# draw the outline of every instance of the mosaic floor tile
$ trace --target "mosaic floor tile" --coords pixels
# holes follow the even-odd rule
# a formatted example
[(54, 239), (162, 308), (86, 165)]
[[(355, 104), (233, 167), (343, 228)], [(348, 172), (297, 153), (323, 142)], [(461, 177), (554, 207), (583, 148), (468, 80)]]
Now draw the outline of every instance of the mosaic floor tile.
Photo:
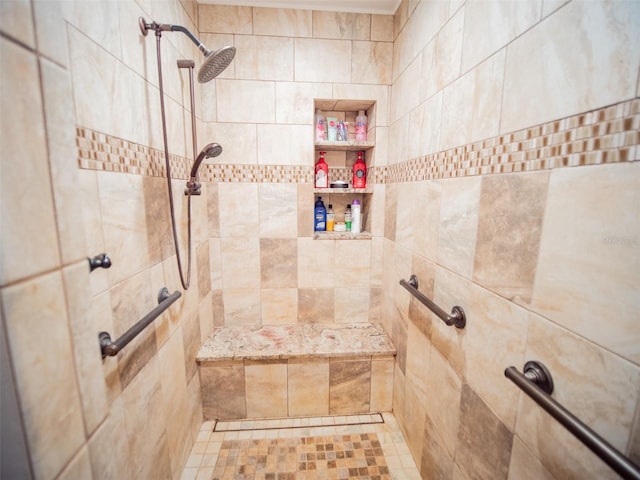
[(213, 474), (213, 480), (235, 479), (240, 480), (266, 480), (327, 479), (352, 479), (383, 480), (391, 478), (379, 440), (375, 433), (361, 433), (363, 434), (332, 435), (312, 437), (239, 440), (223, 440)]
[(420, 475), (392, 413), (359, 415), (308, 417), (221, 422), (209, 421), (203, 423), (180, 480), (342, 480), (346, 479), (365, 480), (422, 480)]

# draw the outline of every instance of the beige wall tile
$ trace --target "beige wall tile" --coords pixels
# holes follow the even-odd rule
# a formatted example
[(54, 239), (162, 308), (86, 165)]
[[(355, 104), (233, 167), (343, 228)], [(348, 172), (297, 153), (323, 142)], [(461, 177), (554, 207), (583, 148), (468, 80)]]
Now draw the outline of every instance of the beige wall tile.
[(422, 72), (422, 57), (418, 56), (414, 61), (409, 64), (399, 77), (395, 80), (391, 91), (390, 104), (390, 113), (389, 118), (390, 122), (394, 122), (406, 115), (418, 105), (420, 101), (419, 95), (416, 95), (416, 85), (420, 85), (420, 80)]
[(482, 180), (478, 218), (478, 229), (473, 274), (474, 281), (512, 301), (529, 303), (532, 294), (546, 202), (549, 173), (543, 171), (531, 173), (494, 176), (486, 176)]
[(237, 51), (242, 53), (234, 58), (235, 68), (236, 79), (289, 81), (293, 81), (293, 39), (289, 38), (262, 36), (247, 36), (239, 35), (234, 38)]
[(67, 263), (82, 258), (85, 250), (82, 204), (80, 200), (80, 190), (74, 187), (79, 183), (77, 175), (76, 160), (77, 152), (75, 147), (74, 128), (75, 124), (73, 114), (72, 93), (69, 86), (70, 82), (69, 74), (52, 63), (43, 60), (40, 64), (42, 78), (45, 118), (47, 125), (47, 135), (52, 184), (55, 201), (56, 215), (62, 262)]
[(109, 253), (113, 265), (108, 271), (111, 285), (117, 283), (138, 272), (148, 264), (148, 238), (144, 206), (144, 191), (141, 177), (130, 175), (122, 175), (110, 172), (101, 172), (98, 176), (98, 184), (100, 195), (100, 204), (105, 246), (105, 251)]
[(297, 221), (298, 237), (312, 237), (313, 235), (314, 202), (310, 202), (308, 198), (314, 198), (313, 189), (313, 183), (307, 183), (305, 184), (297, 183), (297, 207), (298, 217)]
[(632, 3), (584, 2), (571, 2), (540, 23), (509, 45), (504, 84), (503, 107), (500, 130), (506, 132), (600, 107), (634, 96), (637, 88), (637, 74), (640, 62), (637, 52), (637, 43), (629, 42), (629, 38), (638, 38), (638, 12)]
[(223, 285), (225, 289), (237, 289), (260, 288), (260, 242), (258, 238), (223, 238), (221, 241), (221, 248), (223, 272)]
[(31, 3), (25, 0), (19, 0), (10, 2), (3, 2), (0, 5), (0, 18), (2, 19), (0, 25), (0, 31), (7, 34), (12, 37), (17, 39), (31, 48), (35, 48), (35, 39), (34, 26), (32, 20), (32, 12)]
[(260, 286), (263, 288), (295, 288), (298, 284), (298, 272), (297, 239), (270, 239), (260, 238)]
[(310, 82), (351, 82), (351, 42), (346, 40), (323, 40), (296, 38), (294, 44), (295, 58), (295, 81)]
[[(624, 450), (630, 437), (636, 405), (636, 396), (640, 386), (640, 368), (566, 330), (536, 315), (531, 314), (528, 335), (526, 359), (538, 359), (549, 369), (554, 381), (553, 398), (619, 449)], [(539, 415), (535, 413), (540, 408), (534, 408), (532, 412), (523, 412), (525, 405), (521, 404), (518, 411), (517, 433), (529, 447), (544, 460), (547, 455), (548, 446), (540, 447), (541, 443), (561, 441), (563, 434), (556, 440), (534, 435), (531, 429), (537, 429), (553, 421), (550, 417), (548, 420), (536, 419), (542, 422), (536, 425), (532, 423)], [(564, 448), (559, 447), (548, 460), (562, 458)], [(548, 435), (552, 434), (557, 428), (548, 429)]]
[(638, 270), (640, 266), (640, 256), (637, 248), (640, 229), (640, 219), (630, 206), (640, 202), (640, 163), (596, 166), (585, 168), (556, 170), (551, 175), (532, 304), (534, 309), (555, 322), (636, 363), (640, 358), (638, 331), (635, 327), (640, 306)]
[(314, 162), (314, 155), (313, 151), (310, 147), (313, 137), (313, 127), (310, 125), (258, 125), (258, 163), (261, 165), (296, 165), (311, 166)]
[(257, 237), (259, 230), (259, 206), (258, 185), (249, 183), (221, 183), (218, 185), (219, 191), (220, 219), (220, 234), (222, 238), (237, 237)]
[(258, 159), (257, 126), (252, 123), (205, 123), (204, 131), (201, 135), (202, 141), (215, 142), (219, 143), (223, 148), (222, 153), (217, 157), (203, 161), (206, 169), (206, 164), (219, 165), (223, 165), (227, 164), (236, 165), (245, 165), (258, 164)]
[(351, 40), (370, 40), (370, 35), (371, 15), (354, 13), (321, 11), (313, 11), (313, 34), (314, 38), (325, 38)]
[(288, 416), (298, 416), (329, 415), (329, 362), (324, 360), (314, 360), (306, 359), (301, 361), (289, 360), (288, 365)]
[(411, 386), (408, 383), (405, 390), (404, 416), (408, 421), (404, 422), (403, 431), (406, 441), (407, 446), (416, 464), (421, 464), (421, 457), (423, 449), (425, 422), (425, 405), (423, 400), (420, 396), (416, 394)]
[(391, 82), (392, 70), (392, 64), (393, 44), (386, 42), (374, 42), (354, 41), (352, 44), (352, 61), (351, 80), (353, 83), (388, 84)]
[(439, 224), (441, 205), (441, 187), (439, 183), (433, 182), (419, 182), (416, 186), (414, 201), (415, 205), (414, 209), (415, 215), (413, 222), (413, 242), (412, 249), (416, 254), (432, 261), (436, 259), (438, 248)]
[(415, 220), (418, 213), (415, 210), (416, 186), (416, 182), (409, 182), (403, 184), (397, 191), (396, 217), (395, 236), (395, 240), (398, 245), (404, 248), (411, 248), (413, 243), (413, 229), (416, 222)]
[[(4, 231), (11, 231), (11, 235), (2, 235), (0, 284), (5, 284), (52, 268), (59, 263), (59, 250), (49, 170), (47, 164), (47, 150), (37, 65), (35, 56), (4, 38), (0, 39), (4, 65), (1, 76), (3, 87), (0, 98), (3, 112), (19, 112), (19, 114), (1, 116), (2, 140), (0, 150), (3, 160), (0, 171), (1, 212)], [(17, 4), (11, 12), (22, 11)], [(16, 201), (20, 208), (15, 208)], [(27, 180), (29, 188), (25, 189)], [(3, 12), (8, 8), (3, 6)]]
[(224, 365), (216, 364), (206, 364), (200, 366), (199, 371), (202, 396), (203, 420), (246, 418), (245, 372), (243, 362), (230, 362)]
[(309, 125), (313, 123), (314, 119), (314, 104), (313, 99), (318, 98), (331, 98), (332, 94), (331, 85), (315, 83), (289, 82), (276, 82), (276, 123), (291, 124), (300, 124)]
[(422, 54), (421, 98), (427, 99), (448, 85), (460, 76), (461, 72), (465, 72), (469, 69), (461, 68), (461, 62), (463, 42), (463, 31), (465, 23), (465, 9), (460, 9), (447, 23), (432, 42), (427, 45)]
[(499, 420), (482, 400), (466, 383), (462, 388), (460, 402), (460, 425), (456, 455), (456, 463), (460, 468), (465, 478), (481, 478), (506, 479), (508, 475), (509, 463), (513, 439), (513, 433), (503, 424)]
[(335, 283), (336, 287), (368, 287), (370, 283), (371, 259), (372, 246), (370, 241), (366, 240), (351, 240), (349, 241), (337, 241), (335, 245)]
[(499, 131), (506, 51), (502, 50), (458, 79), (444, 90), (443, 97), (443, 108), (441, 141), (440, 148), (445, 149), (450, 148), (497, 135)]
[(296, 37), (312, 37), (312, 11), (299, 9), (267, 8), (263, 8), (253, 7), (253, 35), (266, 35)]
[(458, 430), (460, 423), (460, 409), (462, 380), (436, 348), (432, 348), (430, 352), (429, 366), (426, 381), (426, 388), (427, 394), (425, 406), (426, 415), (434, 430), (442, 440), (448, 454), (452, 456), (456, 450)]
[(260, 363), (246, 362), (245, 369), (247, 416), (249, 418), (282, 417), (287, 417), (288, 402), (287, 401), (287, 363)]
[(371, 41), (393, 42), (394, 38), (393, 25), (394, 17), (391, 15), (385, 15), (371, 14)]
[(297, 288), (261, 288), (261, 295), (262, 319), (262, 325), (289, 325), (297, 323), (298, 309), (298, 292)]
[(225, 289), (223, 291), (224, 313), (224, 325), (258, 325), (261, 323), (260, 319), (261, 311), (260, 300), (261, 296), (259, 288)]
[(394, 357), (384, 358), (373, 357), (371, 363), (371, 379), (370, 412), (386, 412), (392, 410), (394, 375)]
[(511, 453), (508, 478), (511, 480), (553, 480), (554, 478), (544, 467), (540, 462), (522, 442), (516, 435), (513, 440), (513, 447)]
[(503, 378), (504, 369), (511, 365), (524, 366), (528, 319), (528, 312), (508, 301), (472, 283), (469, 307), (464, 309), (468, 320), (464, 336), (464, 348), (466, 356), (466, 381), (509, 429), (514, 429), (518, 397), (518, 391), (505, 386)]
[(198, 311), (200, 338), (200, 342), (199, 346), (204, 343), (207, 337), (212, 333), (214, 325), (214, 314), (213, 299), (214, 293), (212, 292), (200, 303)]
[(88, 450), (85, 445), (71, 461), (64, 470), (57, 478), (61, 480), (72, 480), (80, 478), (89, 480), (93, 479), (92, 474), (90, 459)]
[(298, 288), (298, 323), (333, 323), (335, 316), (335, 288)]
[(461, 179), (452, 179), (442, 183), (441, 197), (440, 226), (438, 236), (438, 252), (437, 257), (438, 263), (467, 278), (471, 278), (475, 253), (478, 221), (478, 212), (481, 187), (481, 180), (478, 176)]
[(465, 20), (464, 43), (462, 67), (463, 73), (484, 60), (509, 43), (540, 21), (542, 6), (545, 2), (539, 0), (524, 3), (516, 2), (475, 2), (466, 5), (464, 11)]
[(69, 314), (69, 324), (77, 372), (77, 379), (83, 411), (85, 428), (86, 432), (92, 434), (108, 413), (107, 392), (104, 378), (99, 373), (103, 369), (96, 333), (101, 331), (101, 327), (93, 313), (89, 302), (92, 297), (87, 279), (88, 273), (87, 265), (84, 261), (68, 267), (63, 270), (63, 277), (66, 301)]
[(369, 412), (370, 407), (371, 359), (361, 360), (341, 360), (337, 359), (330, 362), (330, 374), (329, 379), (330, 383), (329, 394), (329, 412), (332, 414), (343, 414), (364, 413)]
[(434, 393), (427, 390), (427, 379), (428, 375), (431, 344), (426, 336), (411, 322), (408, 323), (407, 342), (406, 379), (407, 384), (413, 391), (421, 405), (425, 405), (427, 400), (427, 396)]
[(335, 284), (334, 276), (335, 272), (335, 241), (315, 241), (309, 238), (302, 238), (298, 237), (298, 284), (299, 288), (312, 288), (329, 287), (333, 288)]
[[(72, 343), (64, 297), (59, 293), (65, 291), (60, 273), (53, 273), (22, 284), (17, 284), (2, 290), (2, 307), (13, 364), (13, 369), (19, 394), (20, 409), (22, 414), (33, 471), (38, 478), (53, 478), (58, 474), (84, 442), (85, 438), (80, 397), (76, 384)], [(62, 431), (66, 432), (62, 438), (58, 433)], [(56, 357), (50, 357), (53, 350)]]
[(199, 22), (198, 26), (200, 32), (221, 33), (248, 34), (252, 34), (252, 8), (239, 6), (211, 5), (204, 4), (199, 6), (198, 12), (199, 16)]
[(187, 393), (187, 380), (184, 367), (186, 363), (184, 354), (182, 330), (179, 329), (170, 337), (158, 354), (158, 368), (162, 397), (161, 405), (155, 406), (163, 408), (165, 423), (165, 431), (172, 472), (174, 476), (182, 474), (183, 461), (189, 453), (192, 441), (189, 430), (190, 426)]
[(369, 321), (370, 293), (369, 287), (344, 287), (335, 289), (335, 302), (334, 321), (338, 323), (344, 323), (365, 322)]
[(274, 82), (268, 81), (246, 80), (228, 80), (222, 79), (216, 81), (216, 100), (218, 111), (217, 117), (219, 122), (247, 123), (258, 123), (271, 124), (275, 122), (275, 87)]
[[(288, 184), (268, 183), (263, 183), (258, 186), (259, 199), (260, 229), (260, 238), (286, 238), (295, 239), (297, 236), (297, 195), (298, 189), (295, 183)], [(308, 201), (313, 197), (309, 197)]]
[(425, 418), (425, 428), (420, 470), (421, 474), (427, 478), (436, 478), (449, 479), (453, 478), (453, 454), (449, 453), (446, 449), (441, 438), (435, 430), (428, 415)]
[[(116, 478), (131, 479), (135, 478), (133, 471), (133, 462), (131, 461), (129, 440), (127, 435), (122, 434), (126, 429), (123, 404), (122, 398), (118, 398), (110, 407), (110, 412), (106, 419), (99, 427), (95, 434), (90, 437), (88, 444), (92, 470), (94, 478)], [(110, 455), (104, 455), (107, 451)]]

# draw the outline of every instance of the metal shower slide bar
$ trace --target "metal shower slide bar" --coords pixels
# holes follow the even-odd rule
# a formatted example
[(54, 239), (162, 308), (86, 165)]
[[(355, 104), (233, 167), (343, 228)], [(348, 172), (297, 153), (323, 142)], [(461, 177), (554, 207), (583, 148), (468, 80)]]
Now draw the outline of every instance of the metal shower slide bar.
[(525, 364), (522, 375), (513, 365), (509, 367), (504, 371), (505, 376), (518, 386), (526, 394), (531, 398), (564, 427), (623, 478), (627, 480), (640, 480), (640, 467), (619, 451), (550, 396), (553, 390), (553, 381), (550, 374), (544, 365), (539, 362), (531, 361)]
[(418, 280), (416, 275), (411, 275), (409, 281), (401, 279), (399, 283), (421, 302), (440, 318), (448, 326), (454, 325), (457, 329), (463, 329), (466, 324), (466, 317), (463, 309), (458, 306), (453, 306), (451, 314), (448, 314), (430, 299), (423, 294), (418, 289)]
[(164, 287), (159, 291), (158, 298), (158, 305), (130, 328), (114, 342), (112, 342), (110, 334), (104, 331), (99, 333), (99, 341), (103, 359), (106, 356), (114, 356), (136, 337), (152, 322), (159, 316), (182, 295), (179, 291), (169, 294), (168, 288)]

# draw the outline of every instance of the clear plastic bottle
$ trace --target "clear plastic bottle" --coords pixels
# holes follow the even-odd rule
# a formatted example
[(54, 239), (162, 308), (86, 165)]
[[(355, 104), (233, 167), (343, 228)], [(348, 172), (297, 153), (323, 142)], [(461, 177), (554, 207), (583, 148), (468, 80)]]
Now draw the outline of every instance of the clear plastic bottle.
[(355, 140), (363, 142), (367, 140), (367, 118), (364, 110), (359, 110), (358, 114), (356, 118), (356, 133)]
[(353, 200), (352, 205), (352, 215), (351, 232), (355, 234), (361, 232), (361, 206), (359, 200)]
[(326, 141), (326, 124), (325, 119), (320, 109), (316, 109), (315, 116), (315, 125), (316, 129), (315, 138), (316, 141)]
[(351, 206), (350, 204), (346, 206), (345, 217), (345, 223), (346, 231), (350, 232), (351, 231), (352, 223), (352, 215)]
[(329, 231), (334, 231), (335, 216), (334, 215), (332, 204), (328, 204), (328, 208), (326, 214), (326, 230)]

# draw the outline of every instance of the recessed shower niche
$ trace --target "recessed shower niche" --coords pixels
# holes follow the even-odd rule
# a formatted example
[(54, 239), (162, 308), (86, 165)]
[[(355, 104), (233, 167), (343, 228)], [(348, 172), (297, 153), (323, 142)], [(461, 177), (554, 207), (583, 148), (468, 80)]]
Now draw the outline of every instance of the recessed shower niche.
[[(335, 118), (337, 122), (344, 122), (348, 139), (331, 141), (327, 140), (316, 140), (314, 127), (314, 165), (318, 160), (321, 152), (325, 152), (324, 158), (328, 166), (329, 188), (314, 188), (313, 203), (321, 196), (326, 208), (332, 204), (336, 222), (344, 222), (345, 209), (353, 200), (357, 200), (361, 203), (362, 215), (362, 231), (356, 234), (350, 232), (330, 231), (314, 232), (314, 239), (371, 239), (371, 217), (370, 212), (373, 190), (371, 168), (375, 164), (376, 102), (371, 100), (325, 99), (314, 99), (314, 114), (319, 109), (325, 118)], [(363, 157), (367, 170), (366, 188), (353, 188), (352, 177), (353, 167), (358, 157), (358, 152), (364, 152)], [(366, 113), (368, 127), (366, 141), (356, 141), (356, 118), (360, 109)], [(331, 187), (331, 183), (345, 182), (347, 187)]]

